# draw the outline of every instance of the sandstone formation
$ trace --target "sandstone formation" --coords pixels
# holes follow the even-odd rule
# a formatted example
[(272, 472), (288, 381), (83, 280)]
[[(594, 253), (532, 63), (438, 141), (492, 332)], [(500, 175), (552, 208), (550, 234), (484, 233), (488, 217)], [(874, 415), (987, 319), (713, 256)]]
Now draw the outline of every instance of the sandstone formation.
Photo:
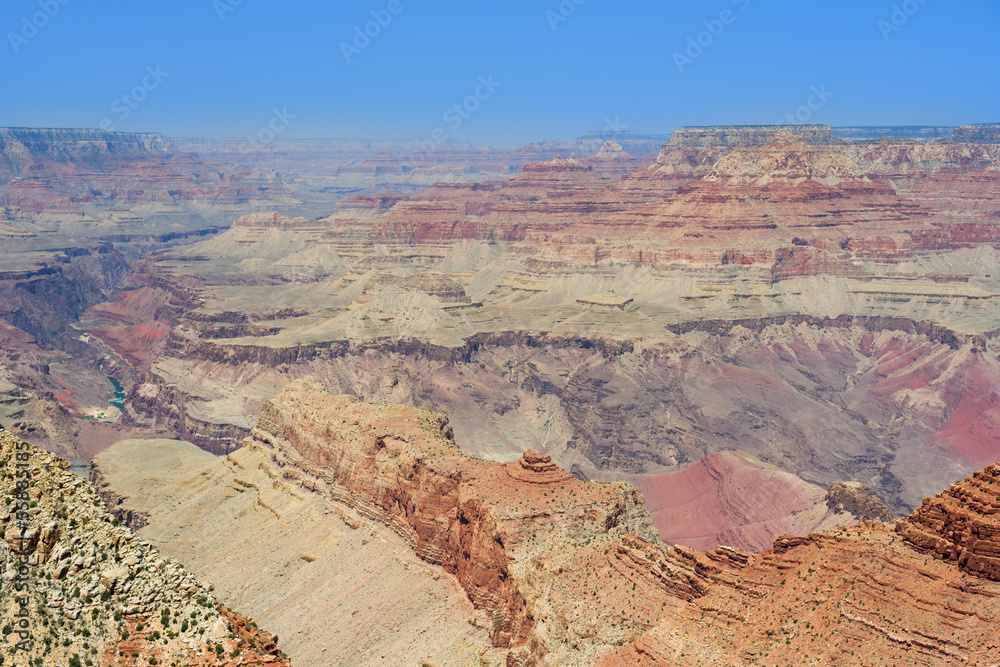
[[(510, 151), (454, 144), (426, 151), (401, 141), (279, 141), (249, 150), (238, 141), (192, 141), (158, 147), (119, 137), (128, 149), (62, 153), (44, 143), (27, 153), (33, 179), (14, 182), (39, 196), (3, 210), (9, 226), (34, 235), (3, 256), (0, 364), (18, 391), (0, 403), (0, 413), (25, 437), (71, 456), (89, 455), (117, 437), (182, 437), (218, 455), (234, 451), (251, 431), (264, 402), (282, 386), (310, 373), (341, 394), (448, 411), (460, 442), (474, 455), (506, 462), (533, 448), (580, 478), (611, 480), (681, 471), (713, 454), (739, 450), (819, 488), (850, 481), (867, 487), (896, 514), (907, 514), (926, 496), (1000, 458), (996, 406), (998, 380), (997, 151), (987, 128), (959, 132), (947, 143), (908, 130), (895, 139), (871, 132), (846, 137), (823, 126), (679, 128), (653, 160), (650, 137), (589, 136), (586, 147), (546, 141)], [(727, 521), (701, 537), (761, 547), (819, 492), (814, 487), (754, 516), (738, 508), (739, 498), (725, 495)], [(114, 377), (127, 391), (120, 421), (107, 403), (111, 390), (106, 376)], [(59, 222), (73, 204), (101, 213), (94, 221)], [(51, 190), (60, 184), (83, 199), (66, 203)], [(89, 244), (53, 245), (79, 230)], [(182, 222), (160, 204), (198, 212)], [(58, 181), (52, 173), (93, 175)]]
[(107, 513), (97, 495), (83, 479), (68, 471), (66, 462), (0, 430), (6, 505), (0, 516), (5, 539), (0, 544), (3, 566), (0, 612), (4, 641), (0, 653), (9, 664), (63, 667), (68, 664), (115, 665), (187, 664), (192, 665), (290, 665), (277, 646), (277, 637), (259, 630), (255, 623), (218, 605), (212, 592), (212, 585), (200, 582), (173, 559), (160, 557), (157, 551)]
[(1000, 465), (993, 465), (956, 484), (935, 497), (925, 499), (922, 505), (910, 517), (899, 522), (896, 527), (898, 533), (917, 547), (932, 553), (937, 557), (957, 563), (964, 571), (1000, 582)]
[(856, 142), (860, 141), (886, 139), (885, 138), (909, 141), (928, 141), (942, 139), (952, 136), (957, 128), (950, 126), (921, 126), (868, 126), (846, 127), (833, 127), (832, 132), (835, 136), (846, 141)]
[[(117, 515), (144, 520), (138, 534), (216, 585), (215, 593), (224, 604), (252, 616), (280, 637), (293, 665), (419, 665), (422, 661), (441, 667), (464, 667), (493, 650), (486, 629), (491, 621), (484, 612), (476, 610), (454, 576), (418, 558), (407, 542), (389, 527), (299, 485), (295, 479), (274, 475), (269, 450), (245, 447), (219, 459), (183, 442), (136, 440), (119, 443), (97, 457), (90, 476), (102, 485), (102, 497), (112, 501)], [(225, 542), (217, 540), (224, 525)]]
[(664, 543), (702, 549), (710, 549), (723, 545), (751, 551), (763, 551), (770, 547), (776, 535), (783, 533), (800, 535), (853, 523), (863, 519), (894, 520), (891, 511), (869, 494), (870, 502), (881, 506), (881, 512), (873, 512), (859, 502), (851, 502), (844, 483), (835, 483), (828, 493), (819, 487), (764, 463), (742, 451), (713, 454), (681, 471), (656, 475), (630, 475), (625, 478), (642, 492), (654, 523)]
[(779, 125), (775, 126), (725, 126), (681, 127), (672, 132), (668, 146), (722, 146), (735, 147), (762, 146), (771, 142), (778, 136), (785, 135), (806, 143), (827, 144), (841, 144), (840, 140), (836, 139), (828, 126), (818, 125)]
[[(425, 415), (395, 406), (381, 408), (359, 404), (352, 398), (332, 395), (314, 381), (307, 379), (294, 383), (264, 408), (253, 435), (258, 445), (271, 448), (276, 475), (285, 476), (285, 467), (301, 485), (341, 502), (397, 531), (421, 558), (454, 574), (475, 605), (491, 613), (490, 637), (496, 646), (522, 646), (529, 642), (536, 618), (533, 609), (541, 591), (528, 580), (533, 577), (544, 579), (559, 575), (558, 566), (546, 558), (550, 547), (569, 539), (605, 542), (614, 535), (638, 531), (652, 537), (641, 499), (634, 489), (618, 484), (602, 486), (584, 483), (559, 470), (546, 455), (527, 451), (520, 461), (503, 466), (477, 461), (463, 454), (451, 439), (447, 421), (439, 415)], [(316, 430), (329, 435), (316, 439)]]
[(990, 123), (986, 124), (976, 124), (966, 125), (956, 128), (953, 135), (950, 140), (957, 143), (960, 142), (994, 144), (1000, 144), (1000, 124), (996, 123)]
[[(383, 525), (428, 565), (423, 577), (453, 577), (482, 616), (492, 646), (477, 653), (480, 664), (524, 665), (829, 664), (851, 665), (950, 664), (991, 665), (1000, 636), (1000, 588), (982, 568), (960, 570), (945, 548), (933, 559), (888, 527), (870, 523), (797, 537), (783, 535), (762, 555), (722, 546), (708, 551), (662, 546), (654, 536), (640, 496), (626, 485), (581, 482), (561, 472), (539, 452), (527, 452), (517, 461), (500, 464), (473, 459), (457, 450), (444, 416), (397, 405), (369, 404), (328, 393), (311, 378), (291, 384), (263, 409), (258, 425), (242, 449), (217, 462), (197, 464), (198, 450), (173, 447), (167, 460), (154, 454), (151, 466), (127, 460), (142, 455), (142, 442), (113, 447), (99, 457), (98, 466), (132, 509), (151, 510), (151, 523), (145, 529), (195, 560), (184, 540), (199, 543), (206, 524), (187, 520), (212, 489), (228, 488), (218, 516), (236, 516), (252, 510), (251, 522), (285, 527), (274, 549), (305, 545), (308, 526), (295, 516), (305, 502), (367, 532), (369, 525)], [(984, 502), (996, 487), (992, 467), (951, 494), (968, 502), (962, 523), (982, 533), (997, 505)], [(303, 550), (301, 569), (331, 559), (341, 564), (342, 576), (352, 578), (361, 566), (337, 537)], [(359, 636), (361, 647), (393, 645), (414, 628), (392, 621)], [(361, 654), (312, 655), (301, 664), (389, 664), (385, 653), (372, 654), (362, 647)], [(949, 540), (957, 521), (928, 523), (924, 507), (896, 529), (916, 524), (928, 536)], [(343, 615), (325, 619), (335, 636), (352, 622)], [(248, 586), (259, 591), (284, 587), (266, 577)], [(455, 648), (435, 656), (443, 664), (457, 664)], [(985, 545), (965, 561), (985, 563)], [(200, 555), (199, 571), (211, 568), (211, 553)], [(842, 489), (838, 503), (851, 502)]]

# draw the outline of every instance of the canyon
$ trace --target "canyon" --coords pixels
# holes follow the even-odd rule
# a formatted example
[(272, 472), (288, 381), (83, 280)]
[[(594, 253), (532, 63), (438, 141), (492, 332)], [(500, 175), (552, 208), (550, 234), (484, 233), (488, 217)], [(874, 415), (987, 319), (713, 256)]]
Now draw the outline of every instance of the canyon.
[[(1000, 230), (1000, 150), (996, 124), (945, 128), (843, 128), (792, 126), (679, 127), (670, 136), (592, 133), (570, 142), (540, 142), (512, 150), (453, 143), (422, 152), (414, 143), (343, 140), (246, 142), (82, 131), (4, 129), (0, 143), (0, 425), (83, 469), (88, 463), (111, 513), (216, 586), (232, 609), (266, 619), (294, 660), (328, 664), (391, 664), (392, 655), (435, 664), (609, 664), (791, 664), (805, 653), (824, 664), (855, 664), (833, 648), (835, 635), (867, 665), (876, 651), (903, 664), (934, 664), (960, 655), (974, 662), (989, 654), (992, 584), (995, 575), (991, 465), (1000, 460)], [(324, 614), (353, 618), (328, 636), (296, 631)], [(892, 616), (879, 586), (917, 600), (912, 616)], [(219, 516), (247, 538), (222, 547), (209, 534)], [(247, 583), (239, 563), (253, 561), (272, 575)], [(595, 613), (583, 591), (609, 604)], [(116, 386), (124, 386), (125, 400), (108, 405)], [(907, 568), (927, 573), (907, 582)]]
[[(362, 403), (353, 397), (333, 394), (312, 378), (302, 378), (264, 405), (258, 422), (241, 448), (219, 459), (183, 443), (121, 442), (97, 456), (91, 476), (116, 492), (119, 512), (143, 516), (139, 533), (198, 573), (219, 582), (219, 599), (237, 601), (281, 632), (293, 662), (317, 665), (428, 663), (506, 665), (946, 664), (958, 659), (970, 665), (991, 665), (1000, 636), (996, 620), (1000, 611), (1000, 466), (993, 465), (924, 502), (921, 508), (893, 526), (871, 521), (797, 537), (782, 533), (763, 554), (723, 546), (700, 550), (661, 543), (639, 492), (629, 484), (584, 482), (557, 468), (547, 455), (529, 449), (516, 461), (496, 464), (463, 453), (446, 416), (401, 405)], [(213, 537), (220, 520), (236, 528), (225, 541)], [(840, 501), (865, 504), (865, 498), (841, 489)], [(236, 573), (247, 566), (262, 574), (251, 582)], [(457, 591), (466, 594), (462, 604), (444, 605)]]
[[(935, 490), (1000, 458), (995, 432), (997, 283), (991, 268), (996, 258), (996, 145), (964, 142), (921, 143), (904, 139), (846, 143), (821, 126), (776, 128), (682, 128), (664, 145), (655, 163), (614, 179), (586, 158), (560, 157), (531, 165), (503, 184), (437, 184), (421, 194), (344, 198), (326, 219), (251, 214), (213, 238), (162, 252), (145, 265), (127, 299), (163, 301), (167, 290), (191, 303), (156, 320), (125, 312), (124, 302), (102, 307), (165, 334), (148, 354), (104, 339), (149, 368), (132, 386), (123, 422), (134, 427), (168, 429), (218, 455), (238, 447), (266, 398), (294, 379), (312, 374), (344, 394), (446, 411), (470, 454), (508, 461), (531, 447), (583, 479), (609, 480), (677, 471), (715, 453), (739, 450), (817, 486), (853, 481), (869, 487), (896, 513), (907, 513)], [(939, 178), (951, 183), (947, 201), (929, 195)], [(122, 333), (132, 347), (144, 338)]]

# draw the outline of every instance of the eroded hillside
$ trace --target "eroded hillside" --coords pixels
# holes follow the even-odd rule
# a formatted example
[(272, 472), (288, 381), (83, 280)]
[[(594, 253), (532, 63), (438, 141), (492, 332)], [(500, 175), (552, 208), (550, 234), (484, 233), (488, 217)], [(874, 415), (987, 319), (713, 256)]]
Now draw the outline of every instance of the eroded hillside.
[[(506, 155), (465, 151), (440, 157), (448, 179), (461, 164), (490, 166), (492, 176), (415, 187), (434, 171), (409, 171), (398, 149), (361, 143), (339, 145), (355, 163), (332, 177), (345, 178), (355, 169), (409, 181), (408, 187), (363, 189), (328, 206), (279, 207), (238, 217), (224, 233), (156, 252), (116, 273), (117, 247), (69, 258), (57, 273), (9, 278), (12, 326), (0, 341), (5, 376), (17, 388), (0, 401), (0, 417), (36, 442), (88, 457), (109, 441), (106, 374), (118, 378), (128, 391), (120, 419), (109, 431), (124, 437), (178, 435), (217, 455), (233, 451), (249, 433), (264, 402), (287, 383), (311, 374), (340, 393), (446, 411), (466, 452), (496, 461), (512, 461), (532, 448), (583, 480), (646, 479), (650, 498), (667, 498), (664, 476), (737, 449), (785, 474), (781, 502), (749, 514), (738, 491), (720, 489), (724, 505), (706, 513), (705, 531), (674, 530), (658, 519), (662, 535), (707, 547), (707, 540), (761, 549), (779, 532), (827, 526), (819, 498), (833, 483), (862, 483), (896, 514), (906, 514), (936, 490), (1000, 458), (996, 324), (1000, 314), (1000, 275), (997, 271), (997, 150), (990, 125), (961, 127), (948, 141), (891, 138), (845, 142), (824, 126), (680, 128), (646, 166), (635, 164), (639, 138), (608, 143), (593, 155), (548, 157), (562, 147), (540, 144)], [(325, 148), (284, 143), (271, 157), (302, 168)], [(57, 283), (85, 292), (51, 313), (40, 307)], [(219, 160), (238, 149), (223, 142), (203, 146)], [(106, 262), (109, 279), (87, 280)], [(38, 273), (51, 270), (36, 256)]]
[[(404, 406), (368, 404), (330, 393), (310, 378), (291, 384), (265, 405), (256, 428), (242, 447), (220, 460), (173, 444), (168, 456), (154, 453), (140, 464), (143, 442), (119, 444), (99, 456), (97, 468), (108, 489), (123, 496), (121, 508), (150, 513), (142, 534), (191, 560), (198, 572), (223, 571), (240, 561), (269, 564), (254, 581), (230, 575), (218, 594), (258, 608), (331, 570), (346, 583), (373, 576), (365, 557), (394, 552), (404, 565), (412, 555), (428, 565), (387, 570), (377, 586), (393, 592), (401, 609), (428, 598), (425, 586), (408, 583), (404, 595), (396, 581), (443, 580), (458, 585), (476, 610), (463, 611), (489, 642), (476, 653), (485, 664), (527, 665), (826, 664), (848, 665), (949, 664), (991, 665), (1000, 637), (1000, 586), (996, 569), (1000, 562), (1000, 466), (992, 466), (937, 497), (895, 527), (866, 523), (801, 537), (782, 536), (762, 555), (724, 547), (707, 551), (665, 546), (657, 540), (640, 494), (627, 485), (578, 481), (536, 451), (506, 465), (473, 459), (456, 448), (446, 417)], [(334, 583), (310, 598), (336, 613), (298, 618), (300, 623), (325, 623), (330, 640), (325, 646), (309, 632), (288, 642), (312, 648), (303, 665), (394, 664), (384, 649), (413, 641), (410, 656), (437, 664), (461, 664), (468, 646), (432, 646), (418, 629), (428, 617), (446, 618), (435, 604), (410, 624), (391, 611), (383, 623), (355, 619), (357, 600), (378, 611), (385, 597), (360, 584), (349, 594)], [(219, 521), (258, 526), (237, 541), (249, 544), (270, 535), (267, 551), (206, 539)], [(321, 540), (313, 523), (300, 520), (304, 510), (338, 518), (342, 524)], [(358, 633), (356, 652), (334, 646), (345, 631)], [(197, 516), (209, 497), (217, 498), (211, 518)], [(269, 613), (278, 623), (288, 611), (276, 605)], [(945, 505), (949, 519), (927, 509)]]
[(277, 637), (258, 629), (255, 623), (217, 604), (211, 585), (197, 579), (172, 558), (163, 558), (150, 543), (139, 539), (107, 512), (100, 498), (86, 481), (67, 470), (67, 462), (0, 430), (1, 459), (5, 506), (0, 512), (4, 538), (0, 545), (3, 573), (0, 601), (4, 664), (62, 667), (72, 663), (101, 666), (192, 665), (290, 665), (277, 646)]

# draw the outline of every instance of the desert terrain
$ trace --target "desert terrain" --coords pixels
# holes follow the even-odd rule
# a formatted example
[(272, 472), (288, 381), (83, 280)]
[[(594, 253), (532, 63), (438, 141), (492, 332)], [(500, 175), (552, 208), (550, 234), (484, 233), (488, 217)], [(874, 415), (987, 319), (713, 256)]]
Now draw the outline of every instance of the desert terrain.
[(402, 141), (292, 140), (251, 147), (238, 142), (79, 130), (0, 129), (0, 426), (91, 476), (110, 515), (216, 588), (222, 604), (278, 635), (293, 664), (507, 664), (939, 664), (956, 659), (986, 665), (996, 646), (996, 469), (1000, 456), (1000, 126), (866, 128), (790, 125), (682, 127), (667, 135), (591, 133), (571, 142), (538, 142), (511, 150), (452, 143), (429, 152)]

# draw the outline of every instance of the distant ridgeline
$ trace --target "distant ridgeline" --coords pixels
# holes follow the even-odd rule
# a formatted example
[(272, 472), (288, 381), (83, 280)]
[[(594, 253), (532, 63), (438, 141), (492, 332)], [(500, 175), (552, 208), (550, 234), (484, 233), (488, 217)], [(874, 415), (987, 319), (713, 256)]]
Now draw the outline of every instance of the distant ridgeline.
[(673, 132), (667, 145), (679, 147), (694, 147), (717, 146), (728, 147), (757, 146), (769, 143), (780, 135), (789, 135), (795, 140), (813, 144), (842, 144), (846, 142), (860, 142), (887, 139), (897, 139), (905, 141), (930, 141), (976, 143), (1000, 143), (1000, 124), (978, 124), (958, 127), (942, 126), (884, 126), (832, 127), (825, 125), (754, 125), (732, 126), (701, 126), (681, 127)]
[(741, 126), (695, 126), (678, 128), (672, 132), (668, 145), (682, 147), (727, 146), (758, 146), (768, 144), (781, 134), (791, 135), (795, 140), (818, 144), (837, 144), (842, 142), (833, 135), (830, 127), (825, 125), (745, 125)]
[(581, 154), (600, 149), (604, 142), (610, 140), (617, 141), (628, 154), (632, 155), (657, 154), (661, 146), (669, 140), (670, 135), (660, 134), (642, 134), (634, 132), (617, 131), (609, 128), (603, 131), (588, 132), (571, 142), (567, 148), (576, 151)]
[(1000, 123), (990, 123), (986, 124), (974, 124), (966, 125), (956, 128), (952, 137), (945, 141), (973, 143), (985, 143), (996, 144), (1000, 143)]
[(927, 139), (940, 139), (951, 136), (956, 128), (952, 126), (860, 126), (856, 127), (832, 127), (832, 134), (836, 137), (850, 141), (878, 139), (891, 137), (896, 138), (929, 140)]
[(160, 153), (169, 152), (172, 148), (170, 140), (162, 134), (154, 133), (132, 133), (112, 132), (96, 129), (73, 129), (0, 128), (0, 153), (9, 156), (46, 154), (52, 157), (73, 157), (107, 153), (117, 154)]

